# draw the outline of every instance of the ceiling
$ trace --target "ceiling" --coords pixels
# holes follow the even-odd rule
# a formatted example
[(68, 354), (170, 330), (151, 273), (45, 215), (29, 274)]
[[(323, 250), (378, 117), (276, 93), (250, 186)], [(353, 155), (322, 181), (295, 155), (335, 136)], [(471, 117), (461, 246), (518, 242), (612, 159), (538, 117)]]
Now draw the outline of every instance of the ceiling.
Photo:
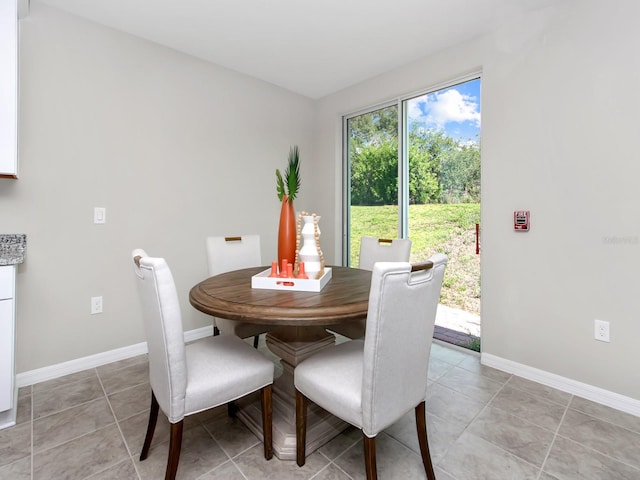
[(30, 0), (59, 8), (68, 12), (266, 81), (302, 95), (316, 99), (444, 49), (494, 30), (529, 11), (555, 3), (561, 0), (257, 0)]

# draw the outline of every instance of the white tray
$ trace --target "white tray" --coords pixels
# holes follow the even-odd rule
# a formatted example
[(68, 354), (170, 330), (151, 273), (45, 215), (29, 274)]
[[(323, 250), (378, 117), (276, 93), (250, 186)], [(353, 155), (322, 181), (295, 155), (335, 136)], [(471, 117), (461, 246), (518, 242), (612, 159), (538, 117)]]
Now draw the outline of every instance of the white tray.
[(252, 276), (251, 283), (252, 288), (263, 289), (298, 291), (320, 292), (332, 277), (332, 272), (331, 268), (325, 267), (323, 276), (319, 279), (305, 279), (291, 278), (269, 277), (271, 270), (270, 268), (256, 275)]

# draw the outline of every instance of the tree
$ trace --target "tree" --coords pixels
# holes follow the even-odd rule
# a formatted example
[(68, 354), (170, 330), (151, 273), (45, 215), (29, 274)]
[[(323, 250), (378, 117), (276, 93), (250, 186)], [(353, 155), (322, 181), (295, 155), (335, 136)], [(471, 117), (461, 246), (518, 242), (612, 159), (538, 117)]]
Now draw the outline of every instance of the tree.
[(380, 205), (397, 203), (398, 188), (397, 135), (397, 108), (394, 106), (381, 109), (349, 119), (349, 146), (351, 165), (351, 205)]
[(351, 158), (351, 205), (380, 205), (397, 203), (398, 189), (398, 178), (397, 143), (386, 142), (380, 145), (373, 144), (361, 147)]
[[(410, 204), (480, 202), (480, 156), (479, 145), (475, 143), (463, 143), (446, 135), (445, 130), (427, 130), (414, 125), (409, 133), (409, 200)], [(348, 132), (351, 174), (351, 205), (367, 205), (398, 204), (398, 164), (397, 107), (388, 107), (350, 119)]]
[(475, 144), (462, 145), (458, 144), (451, 154), (443, 157), (441, 167), (441, 173), (440, 180), (443, 198), (445, 199), (445, 203), (478, 203), (480, 200), (480, 165), (481, 165), (479, 145)]
[(445, 136), (442, 131), (426, 130), (414, 127), (409, 134), (409, 202), (413, 204), (441, 203), (440, 168), (442, 158), (451, 148), (451, 139)]
[(349, 119), (349, 141), (350, 149), (357, 149), (364, 146), (373, 145), (381, 145), (389, 142), (393, 142), (397, 143), (397, 108), (393, 106), (371, 112)]

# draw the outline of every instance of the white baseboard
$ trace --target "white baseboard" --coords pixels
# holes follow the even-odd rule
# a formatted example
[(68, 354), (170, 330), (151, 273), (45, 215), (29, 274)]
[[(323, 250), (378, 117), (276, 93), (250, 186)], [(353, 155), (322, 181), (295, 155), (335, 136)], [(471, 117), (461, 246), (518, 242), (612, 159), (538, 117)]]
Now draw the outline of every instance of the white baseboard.
[(201, 338), (207, 337), (213, 335), (213, 326), (204, 327), (184, 332), (184, 339), (185, 343), (197, 340)]
[[(16, 385), (18, 388), (31, 385), (88, 369), (147, 353), (147, 346), (146, 342), (140, 343), (104, 352), (45, 367), (25, 372), (20, 373), (16, 375)], [(184, 332), (184, 336), (185, 342), (190, 342), (213, 334), (213, 326), (204, 327)]]
[(482, 364), (551, 387), (633, 415), (640, 416), (640, 400), (629, 397), (545, 371), (486, 353), (481, 353), (481, 360)]
[[(486, 353), (481, 353), (481, 364), (519, 376), (616, 409), (633, 415), (640, 416), (640, 400), (635, 399), (551, 373), (493, 355)], [(147, 353), (147, 346), (145, 342), (140, 343), (85, 357), (17, 374), (15, 383), (18, 388), (57, 378), (84, 370)], [(184, 332), (185, 343), (213, 335), (213, 326), (209, 326)]]

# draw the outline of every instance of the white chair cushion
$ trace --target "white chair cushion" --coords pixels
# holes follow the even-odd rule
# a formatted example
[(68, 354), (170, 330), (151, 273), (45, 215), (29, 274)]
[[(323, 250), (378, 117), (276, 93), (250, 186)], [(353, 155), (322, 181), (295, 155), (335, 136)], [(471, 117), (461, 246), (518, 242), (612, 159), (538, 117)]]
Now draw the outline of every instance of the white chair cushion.
[[(209, 275), (213, 276), (235, 270), (262, 265), (260, 236), (256, 234), (242, 235), (239, 240), (229, 240), (223, 236), (211, 236), (206, 238), (206, 245)], [(241, 338), (253, 337), (272, 330), (273, 326), (252, 324), (215, 317), (213, 317), (214, 326), (218, 328), (222, 335), (235, 335)]]
[(362, 428), (362, 385), (364, 340), (353, 340), (327, 348), (303, 361), (295, 369), (295, 387), (304, 395), (326, 410), (353, 425)]
[(273, 382), (274, 364), (255, 349), (237, 337), (225, 336), (208, 337), (186, 346), (187, 382), (185, 404), (185, 415), (190, 415), (228, 402), (244, 396)]

